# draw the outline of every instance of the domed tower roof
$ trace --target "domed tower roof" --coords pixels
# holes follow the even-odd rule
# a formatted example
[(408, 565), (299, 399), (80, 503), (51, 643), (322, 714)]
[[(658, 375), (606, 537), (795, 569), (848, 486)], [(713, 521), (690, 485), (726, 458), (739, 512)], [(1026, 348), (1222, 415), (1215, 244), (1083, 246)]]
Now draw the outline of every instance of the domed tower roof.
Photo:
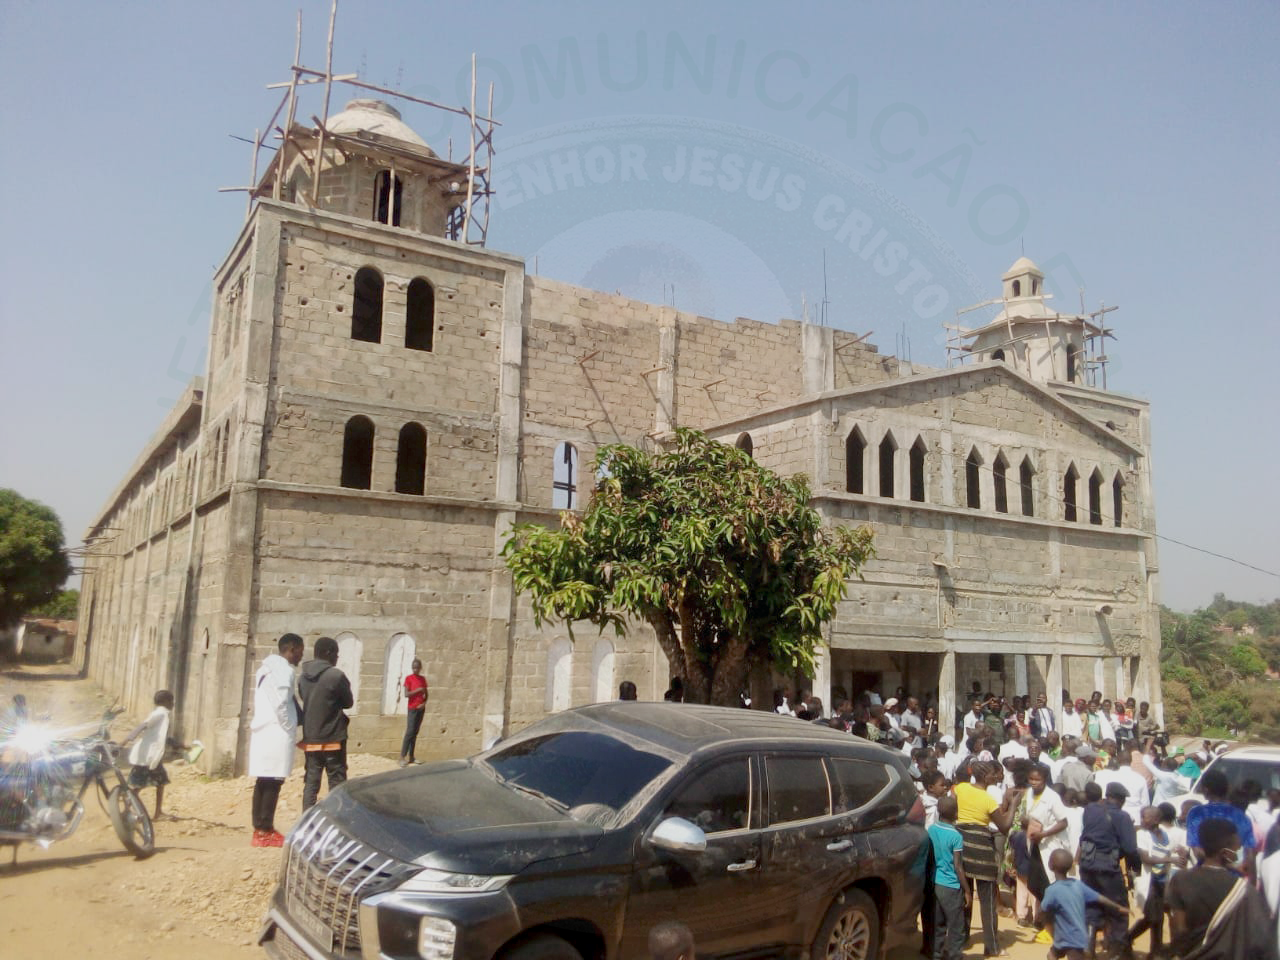
[(1043, 278), (1044, 274), (1033, 261), (1024, 256), (1013, 263), (1003, 276), (1001, 280), (1008, 280), (1028, 274), (1033, 274), (1039, 277)]
[(432, 157), (437, 156), (420, 136), (404, 123), (398, 110), (386, 102), (375, 99), (356, 99), (350, 101), (342, 112), (330, 117), (327, 124), (327, 130), (333, 133), (354, 135), (371, 134), (384, 138), (410, 144), (424, 151)]

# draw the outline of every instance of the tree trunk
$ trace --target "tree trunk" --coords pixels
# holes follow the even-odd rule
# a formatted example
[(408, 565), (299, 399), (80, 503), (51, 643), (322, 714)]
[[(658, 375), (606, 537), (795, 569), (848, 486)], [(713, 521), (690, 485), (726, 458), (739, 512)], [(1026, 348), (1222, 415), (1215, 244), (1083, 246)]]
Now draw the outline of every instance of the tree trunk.
[(709, 702), (714, 705), (732, 707), (740, 706), (740, 695), (746, 686), (748, 667), (746, 656), (748, 648), (747, 640), (739, 637), (733, 637), (720, 646), (712, 678)]

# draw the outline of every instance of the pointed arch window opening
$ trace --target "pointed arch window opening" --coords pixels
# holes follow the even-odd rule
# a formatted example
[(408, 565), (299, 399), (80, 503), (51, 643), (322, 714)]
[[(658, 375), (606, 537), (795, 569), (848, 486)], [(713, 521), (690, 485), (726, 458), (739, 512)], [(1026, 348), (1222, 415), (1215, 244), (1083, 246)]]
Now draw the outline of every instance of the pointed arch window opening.
[(1077, 489), (1078, 473), (1073, 463), (1068, 469), (1064, 477), (1063, 486), (1063, 519), (1068, 522), (1077, 522)]
[(866, 492), (865, 485), (865, 456), (867, 444), (865, 439), (859, 428), (855, 426), (846, 439), (846, 491), (851, 493), (862, 494)]
[(401, 226), (401, 216), (403, 189), (402, 179), (392, 170), (380, 170), (375, 177), (375, 206), (373, 219), (377, 222), (393, 226)]
[(1021, 297), (1021, 281), (1016, 279), (1012, 281), (1012, 293), (1014, 297)]
[(1112, 482), (1113, 508), (1114, 527), (1123, 527), (1124, 497), (1124, 480), (1118, 471)]
[(895, 495), (896, 456), (898, 445), (890, 432), (882, 440), (878, 449), (879, 496), (892, 499)]
[(399, 433), (397, 452), (395, 487), (397, 493), (421, 496), (425, 493), (425, 479), (427, 440), (426, 429), (420, 424), (412, 422), (402, 427)]
[(1088, 485), (1089, 507), (1089, 523), (1100, 526), (1103, 522), (1101, 504), (1101, 491), (1103, 480), (1101, 473), (1096, 468), (1090, 476)]
[(1022, 514), (1028, 517), (1034, 516), (1034, 499), (1033, 480), (1035, 472), (1029, 457), (1024, 457), (1020, 467), (1019, 474)]
[(1068, 344), (1066, 348), (1066, 380), (1073, 383), (1076, 381), (1078, 352), (1076, 348), (1073, 344)]
[(927, 453), (927, 447), (922, 437), (917, 437), (909, 451), (909, 495), (911, 500), (915, 502), (926, 502), (925, 468)]
[(997, 513), (1009, 513), (1007, 477), (1008, 465), (1003, 453), (999, 453), (995, 460), (992, 468), (994, 483), (994, 507)]
[(981, 509), (981, 479), (980, 470), (982, 463), (982, 459), (976, 448), (972, 448), (965, 461), (966, 497), (967, 506), (972, 509)]
[(384, 287), (384, 281), (380, 272), (373, 267), (365, 266), (357, 271), (354, 278), (351, 324), (351, 339), (359, 341), (377, 343), (381, 343)]
[(568, 442), (562, 442), (556, 445), (553, 456), (553, 475), (552, 506), (556, 509), (576, 509), (578, 505), (578, 473), (579, 455), (575, 446)]
[(753, 458), (754, 450), (754, 446), (751, 434), (744, 432), (740, 434), (735, 442), (735, 448), (742, 451), (749, 457)]
[(373, 454), (375, 430), (372, 421), (363, 416), (355, 416), (347, 422), (344, 431), (340, 485), (346, 488), (367, 490), (371, 488)]

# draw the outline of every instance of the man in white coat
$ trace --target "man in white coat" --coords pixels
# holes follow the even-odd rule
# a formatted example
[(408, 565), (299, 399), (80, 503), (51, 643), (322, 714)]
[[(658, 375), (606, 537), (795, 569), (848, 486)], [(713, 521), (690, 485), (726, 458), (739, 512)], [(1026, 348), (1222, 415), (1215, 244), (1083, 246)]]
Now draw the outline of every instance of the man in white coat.
[(284, 837), (274, 828), (274, 817), (280, 791), (284, 781), (291, 772), (299, 722), (299, 710), (296, 698), (296, 678), (294, 668), (301, 662), (304, 652), (304, 640), (296, 634), (287, 633), (278, 640), (278, 653), (268, 655), (256, 673), (253, 714), (249, 747), (249, 775), (256, 778), (252, 803), (253, 836), (251, 844), (256, 847), (280, 847)]

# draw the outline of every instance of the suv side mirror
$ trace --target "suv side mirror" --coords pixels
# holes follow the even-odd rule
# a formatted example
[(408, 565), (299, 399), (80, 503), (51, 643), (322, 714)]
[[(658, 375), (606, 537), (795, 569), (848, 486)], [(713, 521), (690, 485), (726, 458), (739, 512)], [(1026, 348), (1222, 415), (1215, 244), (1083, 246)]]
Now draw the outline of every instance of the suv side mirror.
[(671, 852), (684, 853), (700, 853), (706, 850), (706, 836), (703, 830), (693, 823), (681, 817), (669, 817), (661, 822), (654, 830), (651, 836), (651, 843), (657, 848)]

